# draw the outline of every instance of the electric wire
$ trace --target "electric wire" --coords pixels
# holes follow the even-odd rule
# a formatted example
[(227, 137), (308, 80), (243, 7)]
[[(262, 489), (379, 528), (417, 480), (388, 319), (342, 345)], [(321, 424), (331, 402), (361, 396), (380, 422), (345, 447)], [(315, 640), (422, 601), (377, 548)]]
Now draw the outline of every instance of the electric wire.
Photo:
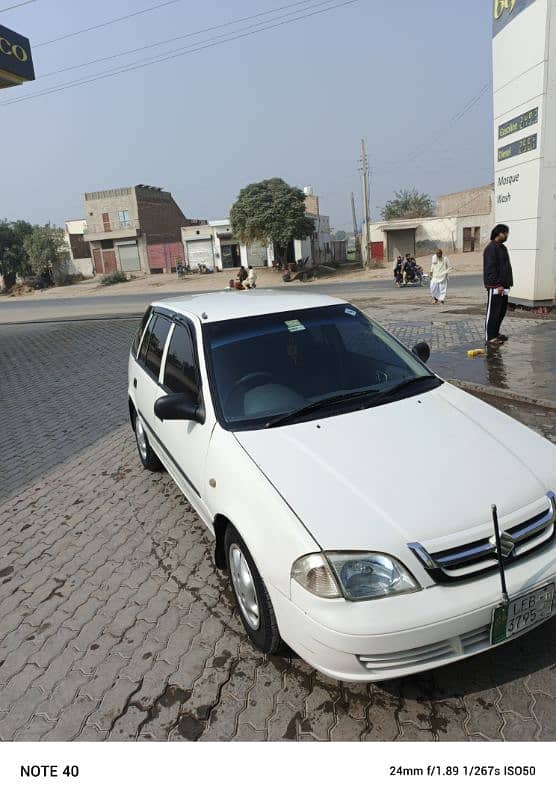
[(86, 33), (92, 31), (97, 30), (122, 21), (145, 14), (176, 3), (181, 2), (181, 0), (167, 0), (150, 7), (130, 13), (120, 17), (116, 18), (82, 29), (68, 33), (46, 41), (34, 44), (34, 49), (41, 47)]
[(31, 3), (37, 1), (35, 0), (23, 0), (23, 1), (5, 8), (1, 9), (0, 8), (0, 13), (1, 13), (12, 10)]
[(204, 44), (185, 49), (182, 48), (176, 51), (171, 51), (145, 61), (132, 63), (116, 69), (79, 79), (35, 93), (16, 98), (0, 104), (0, 106), (5, 106), (23, 102), (40, 97), (85, 85), (157, 64), (166, 62), (182, 56), (199, 52), (217, 46), (249, 37), (261, 32), (274, 29), (336, 9), (352, 5), (360, 0), (344, 0), (344, 2), (335, 3), (324, 8), (269, 24), (263, 24), (255, 30), (234, 33), (218, 41), (211, 40)]
[[(65, 67), (49, 72), (40, 74), (38, 78), (44, 78), (92, 65), (122, 57), (127, 55), (131, 55), (142, 51), (196, 36), (235, 25), (258, 18), (272, 15), (273, 13), (296, 7), (303, 6), (308, 7), (314, 5), (314, 0), (298, 0), (298, 2), (292, 3), (274, 8), (267, 11), (232, 20), (184, 34), (155, 42), (135, 48), (123, 51), (99, 58), (73, 65)], [(325, 2), (320, 2), (315, 5), (323, 5)]]

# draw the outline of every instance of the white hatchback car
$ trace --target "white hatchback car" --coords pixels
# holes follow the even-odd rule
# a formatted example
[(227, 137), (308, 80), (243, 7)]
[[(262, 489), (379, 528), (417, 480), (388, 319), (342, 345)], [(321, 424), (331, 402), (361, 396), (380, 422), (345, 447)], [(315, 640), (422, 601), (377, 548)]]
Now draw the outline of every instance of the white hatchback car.
[[(490, 406), (442, 381), (424, 365), (429, 349), (423, 342), (411, 352), (353, 305), (331, 297), (292, 292), (266, 291), (205, 294), (155, 302), (147, 311), (134, 340), (129, 361), (129, 409), (141, 460), (146, 469), (165, 467), (214, 536), (216, 566), (228, 570), (243, 625), (254, 644), (266, 653), (277, 653), (283, 641), (322, 673), (346, 681), (381, 680), (437, 667), (488, 649), (531, 629), (552, 615), (556, 576), (555, 514), (556, 448), (545, 439)], [(492, 504), (499, 513), (500, 539), (494, 537)], [(505, 577), (508, 595), (502, 596), (501, 578)]]

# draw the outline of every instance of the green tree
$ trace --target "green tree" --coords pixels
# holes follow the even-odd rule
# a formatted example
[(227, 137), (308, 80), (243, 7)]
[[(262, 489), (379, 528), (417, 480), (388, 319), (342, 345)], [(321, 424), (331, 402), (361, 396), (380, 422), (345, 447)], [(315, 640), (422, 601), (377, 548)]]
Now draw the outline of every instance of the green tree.
[(49, 223), (43, 226), (35, 226), (29, 235), (25, 237), (24, 246), (27, 253), (30, 268), (32, 273), (53, 282), (56, 276), (61, 273), (69, 257), (69, 251), (65, 241), (63, 229), (59, 228)]
[(274, 244), (275, 250), (285, 263), (288, 244), (293, 239), (303, 239), (312, 234), (314, 230), (314, 220), (306, 215), (305, 196), (300, 189), (290, 186), (282, 178), (271, 178), (247, 186), (241, 190), (230, 212), (230, 220), (234, 236), (247, 244), (255, 242), (270, 242)]
[(33, 231), (33, 226), (28, 222), (21, 220), (10, 222), (6, 220), (0, 220), (0, 274), (4, 279), (5, 288), (9, 290), (14, 285), (17, 275), (27, 275), (30, 271), (29, 261), (24, 245), (24, 239)]
[(433, 216), (435, 207), (434, 202), (428, 194), (418, 192), (415, 188), (408, 190), (395, 191), (394, 199), (389, 201), (382, 210), (384, 220), (401, 219), (407, 219), (427, 217)]

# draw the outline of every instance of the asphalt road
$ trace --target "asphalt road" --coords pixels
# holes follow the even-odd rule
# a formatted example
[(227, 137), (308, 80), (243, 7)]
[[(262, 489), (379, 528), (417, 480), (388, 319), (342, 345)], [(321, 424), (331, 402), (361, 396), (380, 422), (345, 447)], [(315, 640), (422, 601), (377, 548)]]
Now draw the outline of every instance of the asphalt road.
[[(60, 319), (67, 311), (67, 317), (100, 316), (141, 313), (148, 304), (154, 299), (175, 295), (187, 294), (187, 282), (176, 282), (175, 290), (119, 295), (101, 295), (90, 297), (51, 299), (47, 297), (29, 300), (0, 301), (0, 322), (10, 322), (44, 320), (55, 318)], [(349, 282), (333, 282), (326, 280), (319, 280), (304, 284), (297, 282), (292, 285), (276, 287), (282, 291), (300, 291), (315, 292), (356, 298), (397, 292), (391, 280), (380, 280)], [(472, 274), (455, 276), (450, 281), (453, 292), (475, 288), (480, 282), (480, 276)], [(412, 295), (426, 291), (425, 287), (410, 287), (400, 290)], [(191, 293), (198, 294), (198, 289)]]

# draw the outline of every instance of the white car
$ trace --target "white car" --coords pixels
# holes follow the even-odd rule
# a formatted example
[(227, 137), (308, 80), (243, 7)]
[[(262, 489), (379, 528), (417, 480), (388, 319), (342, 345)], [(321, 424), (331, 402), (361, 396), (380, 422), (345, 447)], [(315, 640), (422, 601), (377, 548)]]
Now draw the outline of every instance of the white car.
[[(244, 628), (255, 645), (266, 653), (278, 653), (283, 641), (320, 672), (345, 681), (374, 681), (410, 674), (468, 657), (524, 633), (552, 615), (556, 575), (555, 516), (556, 448), (548, 441), (492, 407), (442, 381), (423, 364), (430, 352), (423, 342), (411, 352), (351, 304), (329, 297), (295, 292), (265, 291), (204, 294), (158, 301), (147, 310), (134, 340), (129, 361), (129, 408), (142, 464), (149, 470), (165, 467), (215, 538), (215, 565), (228, 571)], [(492, 504), (497, 506), (500, 536), (496, 543)]]

